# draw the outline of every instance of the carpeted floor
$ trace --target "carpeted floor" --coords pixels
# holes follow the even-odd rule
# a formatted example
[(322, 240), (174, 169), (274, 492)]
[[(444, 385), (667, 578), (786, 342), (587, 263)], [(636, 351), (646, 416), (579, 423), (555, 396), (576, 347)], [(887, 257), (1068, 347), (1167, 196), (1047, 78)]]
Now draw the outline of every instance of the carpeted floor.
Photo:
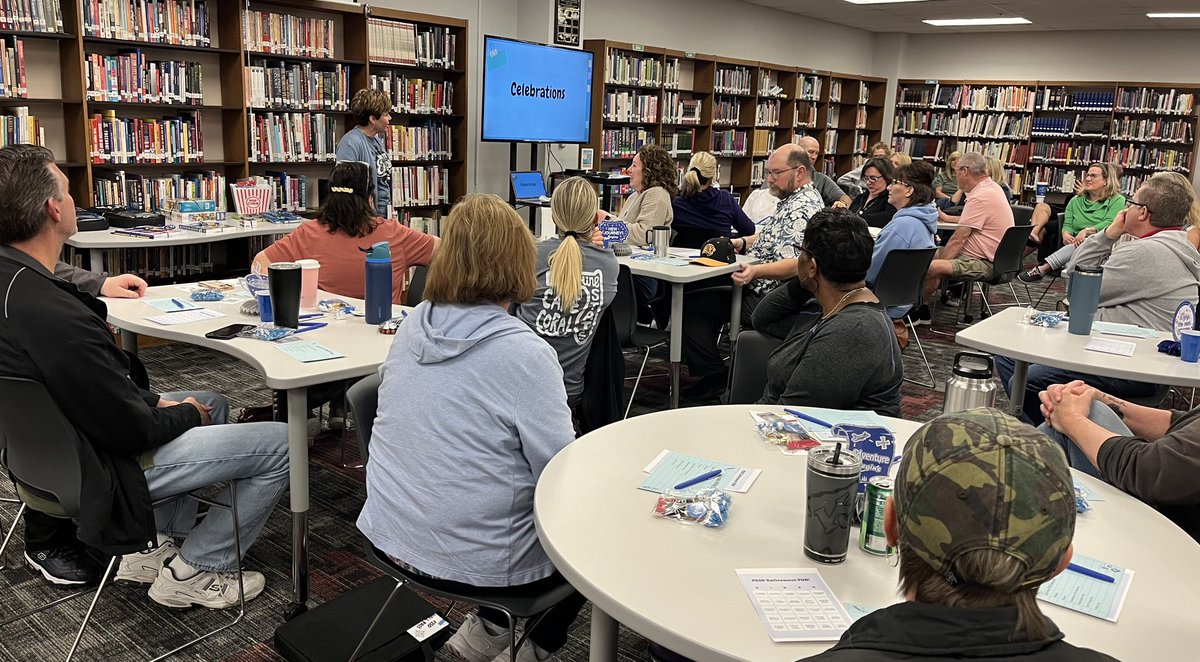
[[(324, 602), (379, 575), (362, 557), (359, 534), (353, 524), (365, 498), (362, 470), (340, 468), (341, 437), (323, 432), (314, 444), (311, 480), (311, 573), (313, 602)], [(176, 612), (156, 606), (141, 591), (119, 586), (105, 590), (76, 659), (121, 662), (149, 659), (229, 617), (226, 613), (198, 610)], [(290, 597), (290, 521), (286, 494), (246, 559), (246, 567), (265, 573), (268, 587), (260, 597), (249, 604), (244, 622), (173, 658), (178, 660), (246, 662), (282, 660), (270, 642)], [(255, 371), (247, 365), (222, 354), (185, 345), (165, 345), (142, 350), (155, 390), (207, 389), (226, 393), (235, 409), (265, 402), (268, 393)], [(60, 659), (68, 648), (90, 597), (84, 597), (5, 627), (0, 635), (0, 660), (30, 661)], [(939, 306), (932, 327), (921, 327), (918, 333), (933, 367), (936, 390), (906, 383), (903, 388), (903, 417), (924, 421), (940, 413), (943, 387), (954, 353), (963, 349), (953, 344), (957, 308)], [(10, 566), (0, 572), (4, 599), (0, 603), (0, 622), (23, 609), (65, 594), (37, 578), (20, 559), (20, 529), (6, 559)], [(664, 376), (642, 379), (632, 416), (667, 407), (668, 381)], [(567, 645), (558, 655), (564, 661), (587, 660), (588, 611), (576, 621)], [(647, 660), (645, 639), (622, 627), (619, 660)], [(914, 343), (905, 353), (905, 373), (924, 381), (928, 377)], [(647, 375), (666, 373), (666, 351), (652, 353)], [(1060, 280), (1040, 306), (1049, 309), (1062, 294)], [(992, 293), (992, 304), (1012, 302), (1006, 286)], [(9, 504), (1, 504), (0, 520), (6, 528), (16, 510)], [(641, 355), (627, 356), (627, 375), (634, 376), (641, 363)], [(456, 660), (456, 656), (441, 651), (437, 660)], [(457, 623), (463, 615), (457, 610), (448, 616)], [(358, 459), (351, 438), (350, 459)], [(7, 484), (0, 488), (0, 497), (9, 495)], [(1017, 291), (1025, 301), (1024, 287), (1017, 283)], [(1044, 287), (1032, 288), (1035, 300)]]

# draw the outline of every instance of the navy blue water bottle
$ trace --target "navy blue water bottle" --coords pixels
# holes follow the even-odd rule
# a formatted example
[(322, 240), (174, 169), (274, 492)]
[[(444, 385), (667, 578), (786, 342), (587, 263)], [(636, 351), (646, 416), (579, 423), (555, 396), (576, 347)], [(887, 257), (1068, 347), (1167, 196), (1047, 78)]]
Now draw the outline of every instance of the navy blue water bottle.
[(385, 241), (374, 244), (368, 249), (360, 249), (367, 253), (365, 269), (365, 316), (367, 324), (379, 324), (391, 318), (392, 294), (392, 267), (389, 243)]

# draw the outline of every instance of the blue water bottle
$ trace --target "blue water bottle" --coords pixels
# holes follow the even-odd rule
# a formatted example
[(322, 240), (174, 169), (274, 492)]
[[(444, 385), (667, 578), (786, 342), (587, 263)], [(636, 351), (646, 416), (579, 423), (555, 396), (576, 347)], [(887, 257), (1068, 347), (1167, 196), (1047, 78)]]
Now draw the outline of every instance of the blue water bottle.
[(374, 244), (368, 249), (360, 249), (367, 253), (365, 271), (365, 316), (367, 324), (379, 324), (391, 318), (392, 294), (392, 266), (389, 243), (385, 241)]

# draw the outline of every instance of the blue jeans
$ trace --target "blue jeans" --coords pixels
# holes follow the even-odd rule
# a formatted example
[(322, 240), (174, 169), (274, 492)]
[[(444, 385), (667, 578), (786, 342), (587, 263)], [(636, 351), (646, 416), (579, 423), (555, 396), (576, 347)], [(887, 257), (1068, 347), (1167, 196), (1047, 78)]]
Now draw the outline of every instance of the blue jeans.
[[(165, 399), (180, 401), (189, 396), (212, 406), (212, 425), (193, 428), (147, 455), (142, 461), (151, 499), (180, 495), (224, 481), (236, 481), (240, 541), (243, 553), (253, 544), (288, 482), (288, 449), (286, 424), (270, 422), (227, 425), (229, 409), (225, 397), (212, 393), (179, 392), (162, 394)], [(235, 571), (240, 563), (235, 551), (231, 512), (222, 508), (211, 509), (201, 523), (196, 524), (197, 502), (189, 498), (180, 498), (166, 503), (155, 510), (158, 532), (172, 537), (184, 539), (179, 556), (197, 570), (224, 572)], [(218, 501), (229, 502), (226, 488), (215, 496)]]
[[(1066, 454), (1071, 467), (1085, 474), (1107, 481), (1102, 473), (1072, 441), (1062, 433), (1055, 430), (1047, 424), (1043, 423), (1038, 429), (1061, 446)], [(1093, 422), (1116, 435), (1123, 436), (1131, 436), (1132, 432), (1110, 407), (1099, 402), (1093, 400), (1088, 418)]]
[[(1146, 397), (1154, 394), (1157, 389), (1155, 385), (1142, 382), (1091, 375), (1031, 363), (1029, 367), (1021, 418), (1035, 427), (1045, 422), (1040, 410), (1038, 394), (1052, 384), (1064, 384), (1074, 380), (1081, 380), (1091, 386), (1111, 395), (1124, 398), (1133, 397)], [(1016, 361), (1007, 357), (995, 356), (995, 364), (1003, 386), (1010, 399), (1012, 398), (1012, 379)]]

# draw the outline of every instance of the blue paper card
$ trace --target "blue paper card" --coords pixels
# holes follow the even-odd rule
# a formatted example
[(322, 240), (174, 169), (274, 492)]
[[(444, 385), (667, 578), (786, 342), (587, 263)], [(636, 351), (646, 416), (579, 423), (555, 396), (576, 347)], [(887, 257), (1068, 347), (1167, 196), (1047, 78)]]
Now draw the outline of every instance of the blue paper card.
[(315, 341), (293, 342), (275, 343), (276, 348), (302, 362), (313, 362), (339, 358), (344, 358), (343, 354), (337, 352)]
[(1037, 599), (1049, 603), (1112, 622), (1116, 622), (1129, 590), (1134, 571), (1075, 553), (1071, 562), (1115, 579), (1111, 583), (1069, 570), (1064, 571), (1038, 589)]
[(195, 310), (201, 308), (186, 297), (177, 297), (173, 298), (143, 299), (144, 303), (160, 311), (169, 313)]

